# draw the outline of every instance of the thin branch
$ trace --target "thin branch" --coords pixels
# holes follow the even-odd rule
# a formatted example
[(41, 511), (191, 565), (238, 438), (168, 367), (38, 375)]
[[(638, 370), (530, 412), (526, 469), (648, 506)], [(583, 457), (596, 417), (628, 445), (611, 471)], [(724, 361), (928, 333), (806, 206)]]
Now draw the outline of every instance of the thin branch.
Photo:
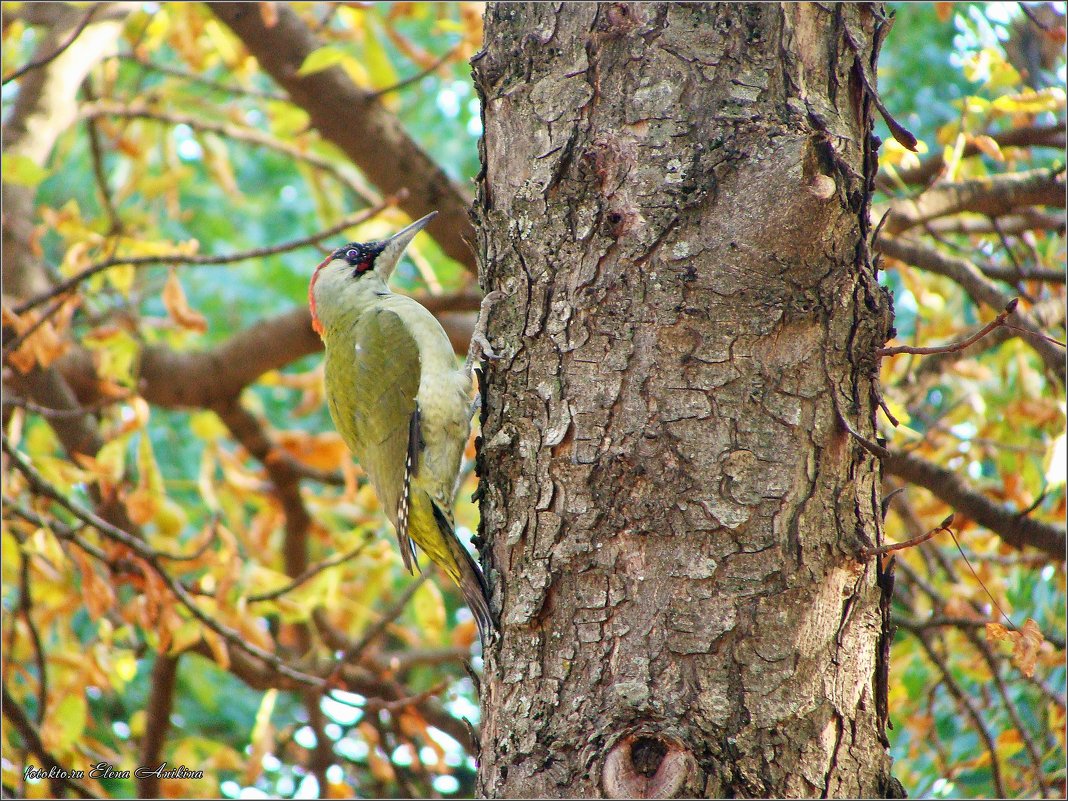
[(42, 771), (56, 773), (55, 777), (50, 779), (55, 797), (60, 797), (63, 786), (69, 788), (82, 798), (92, 799), (99, 798), (76, 780), (61, 777), (67, 772), (46, 749), (36, 728), (10, 694), (5, 683), (0, 689), (2, 713), (11, 723), (21, 737), (26, 748), (40, 760)]
[(347, 552), (328, 559), (311, 566), (301, 574), (295, 577), (285, 585), (275, 590), (248, 596), (246, 600), (250, 603), (264, 602), (274, 600), (294, 590), (325, 570), (338, 566), (357, 557), (368, 545), (370, 540), (366, 539), (356, 547)]
[(0, 434), (0, 443), (13, 464), (28, 480), (34, 492), (54, 501), (84, 523), (95, 528), (104, 536), (125, 546), (144, 561), (156, 573), (171, 592), (194, 617), (232, 645), (264, 662), (280, 674), (300, 684), (317, 687), (325, 686), (324, 680), (291, 667), (278, 656), (251, 643), (238, 632), (224, 625), (202, 610), (184, 586), (159, 565), (156, 553), (141, 540), (122, 530), (68, 498), (43, 478), (10, 443), (6, 434)]
[(458, 44), (448, 51), (429, 66), (423, 70), (391, 86), (381, 89), (373, 91), (370, 95), (371, 98), (376, 99), (390, 93), (402, 90), (415, 83), (432, 74), (454, 57), (461, 45)]
[(1055, 28), (1042, 20), (1029, 8), (1027, 2), (1018, 2), (1017, 4), (1020, 8), (1021, 12), (1040, 30), (1045, 33), (1052, 32)]
[(68, 49), (89, 25), (102, 4), (97, 3), (90, 7), (88, 11), (81, 19), (68, 37), (51, 53), (43, 57), (34, 60), (15, 70), (0, 81), (0, 87), (18, 79), (30, 72), (48, 65)]
[[(1046, 147), (1063, 150), (1065, 146), (1065, 121), (1062, 120), (1052, 124), (1027, 126), (990, 134), (991, 138), (1002, 148), (1009, 147)], [(906, 184), (924, 184), (943, 170), (945, 163), (943, 154), (939, 153), (929, 158), (916, 167), (896, 171), (899, 178)], [(967, 158), (982, 153), (973, 140), (965, 145), (962, 158)]]
[(882, 462), (885, 470), (911, 483), (925, 487), (941, 500), (957, 511), (997, 534), (1005, 542), (1014, 548), (1034, 547), (1059, 560), (1064, 558), (1066, 543), (1065, 529), (1018, 514), (995, 503), (973, 489), (956, 473), (913, 455), (887, 449), (887, 455)]
[(69, 409), (57, 409), (46, 407), (7, 392), (2, 401), (2, 407), (7, 408), (20, 408), (46, 418), (68, 418), (96, 414), (109, 406), (131, 399), (129, 395), (113, 398), (107, 398), (88, 406), (80, 406)]
[(38, 702), (36, 712), (36, 723), (39, 727), (44, 721), (46, 715), (48, 696), (48, 687), (47, 666), (43, 646), (39, 632), (31, 614), (33, 605), (30, 583), (30, 562), (26, 552), (20, 549), (19, 603), (17, 613), (21, 615), (25, 622), (30, 635), (38, 677)]
[(219, 266), (286, 253), (316, 244), (349, 228), (369, 220), (399, 202), (401, 196), (393, 196), (384, 199), (375, 205), (349, 216), (340, 222), (314, 234), (274, 245), (226, 254), (193, 254), (180, 252), (134, 257), (113, 257), (92, 265), (56, 285), (47, 291), (18, 305), (13, 311), (17, 314), (21, 314), (57, 296), (68, 292), (96, 274), (120, 265), (137, 267), (167, 265)]
[(136, 64), (145, 70), (176, 78), (202, 86), (212, 91), (229, 96), (242, 95), (268, 101), (289, 102), (287, 97), (279, 93), (265, 91), (229, 84), (225, 84), (178, 69), (155, 63), (149, 60), (143, 59), (132, 53), (119, 53), (115, 58)]
[[(875, 243), (876, 249), (890, 257), (914, 266), (949, 277), (963, 287), (976, 304), (984, 304), (993, 309), (1004, 310), (1012, 299), (1004, 293), (969, 261), (944, 254), (932, 247), (915, 240), (888, 236), (884, 234)], [(1018, 308), (1010, 315), (1011, 322), (1029, 332), (1029, 342), (1063, 386), (1065, 382), (1064, 353), (1048, 342), (1045, 334), (1030, 314)]]
[(281, 153), (297, 161), (301, 161), (331, 175), (347, 187), (357, 196), (370, 203), (379, 202), (378, 192), (358, 178), (346, 175), (335, 161), (319, 156), (308, 150), (276, 138), (256, 129), (225, 122), (208, 121), (202, 117), (150, 107), (138, 100), (128, 105), (108, 100), (84, 104), (79, 110), (79, 115), (84, 119), (94, 119), (100, 117), (113, 117), (123, 119), (142, 119), (170, 125), (184, 125), (195, 131), (214, 134), (233, 140), (261, 147)]
[(995, 688), (1002, 700), (1002, 704), (1008, 714), (1013, 726), (1020, 735), (1029, 758), (1034, 776), (1042, 798), (1046, 798), (1048, 789), (1045, 779), (1041, 755), (1028, 728), (1024, 724), (1016, 704), (1008, 691), (997, 660), (988, 642), (973, 629), (968, 629), (964, 633), (973, 646), (981, 653), (990, 671)]
[(959, 707), (963, 708), (972, 722), (990, 757), (991, 776), (997, 798), (1007, 798), (1001, 774), (1001, 769), (998, 760), (998, 752), (993, 739), (973, 701), (956, 682), (949, 667), (944, 659), (931, 644), (929, 636), (926, 632), (913, 632), (929, 658), (941, 672), (944, 684), (952, 697), (956, 700)]
[[(1029, 231), (1050, 231), (1064, 235), (1066, 228), (1066, 218), (1064, 214), (1045, 212), (1033, 207), (1018, 210), (1010, 215), (998, 215), (999, 225), (1006, 234), (1019, 234)], [(957, 216), (933, 220), (926, 225), (928, 231), (940, 234), (989, 234), (994, 232), (989, 218)]]
[(1021, 207), (1043, 205), (1065, 209), (1065, 186), (1063, 170), (1040, 169), (1027, 172), (998, 175), (987, 178), (937, 185), (914, 199), (895, 200), (890, 203), (891, 213), (886, 225), (886, 234), (894, 235), (926, 222), (967, 211), (980, 213), (993, 217), (1001, 216)]
[(294, 103), (304, 109), (324, 139), (339, 147), (377, 188), (394, 193), (404, 186), (412, 192), (401, 207), (414, 219), (436, 210), (440, 212), (427, 229), (448, 256), (474, 272), (476, 258), (463, 239), (472, 229), (468, 211), (471, 201), (467, 190), (453, 181), (411, 137), (399, 119), (355, 84), (343, 70), (336, 67), (302, 76), (298, 70), (309, 54), (322, 46), (322, 41), (289, 4), (276, 3), (277, 19), (269, 27), (253, 4), (208, 3), (213, 13), (235, 33), (263, 68), (288, 93)]
[[(101, 144), (98, 123), (96, 119), (86, 119), (86, 124), (94, 177), (101, 197), (101, 201), (109, 220), (109, 235), (119, 234), (124, 228), (121, 218), (115, 206), (105, 170), (103, 148)], [(84, 85), (86, 96), (90, 101), (95, 100), (91, 79), (87, 78)]]
[(429, 567), (414, 580), (394, 603), (375, 624), (369, 627), (360, 638), (344, 649), (343, 653), (338, 657), (335, 672), (348, 662), (356, 660), (376, 638), (384, 632), (388, 626), (400, 616), (415, 593), (429, 578), (435, 568)]
[(929, 355), (956, 352), (962, 350), (982, 338), (1005, 323), (1010, 314), (1016, 310), (1018, 303), (1018, 298), (1013, 298), (1001, 313), (992, 321), (975, 333), (964, 340), (951, 345), (926, 347), (898, 346), (887, 348), (881, 348), (876, 351), (876, 356), (883, 357), (901, 354)]
[(949, 528), (953, 521), (955, 515), (951, 514), (936, 527), (920, 535), (898, 543), (876, 547), (864, 551), (864, 557), (867, 558), (876, 555), (884, 555), (892, 552), (917, 546), (931, 539), (937, 534), (943, 531), (947, 531), (952, 533)]

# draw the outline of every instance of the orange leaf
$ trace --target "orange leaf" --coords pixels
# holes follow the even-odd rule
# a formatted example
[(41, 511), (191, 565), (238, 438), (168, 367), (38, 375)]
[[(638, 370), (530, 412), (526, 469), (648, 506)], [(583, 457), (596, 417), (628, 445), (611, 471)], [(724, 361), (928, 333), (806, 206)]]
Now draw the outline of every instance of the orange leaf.
[(987, 639), (991, 641), (997, 641), (1007, 639), (1012, 639), (1009, 632), (1003, 624), (990, 622), (986, 624), (986, 631)]
[(17, 336), (27, 337), (9, 357), (10, 362), (20, 373), (27, 373), (36, 366), (47, 367), (66, 352), (70, 343), (62, 336), (68, 326), (75, 307), (81, 302), (79, 296), (74, 296), (69, 299), (48, 319), (41, 322), (41, 311), (31, 310), (21, 315), (17, 315), (5, 305), (2, 308), (2, 321), (4, 326), (10, 326)]
[(1029, 678), (1033, 676), (1039, 649), (1043, 641), (1044, 637), (1037, 624), (1033, 619), (1028, 618), (1019, 634), (1014, 645), (1013, 660), (1025, 676)]
[(277, 444), (294, 458), (307, 466), (323, 471), (338, 470), (349, 458), (349, 450), (339, 435), (333, 432), (327, 432), (314, 435), (299, 431), (284, 431), (277, 435)]
[(176, 271), (172, 268), (162, 293), (162, 300), (168, 312), (174, 321), (181, 327), (202, 333), (207, 330), (207, 322), (205, 317), (194, 310), (190, 307), (183, 289), (178, 279)]
[(950, 2), (936, 2), (934, 5), (937, 16), (940, 22), (947, 22), (950, 18), (953, 12), (954, 3)]
[(985, 135), (976, 136), (970, 137), (970, 143), (976, 147), (981, 152), (999, 162), (1003, 162), (1005, 158), (997, 142), (992, 137)]

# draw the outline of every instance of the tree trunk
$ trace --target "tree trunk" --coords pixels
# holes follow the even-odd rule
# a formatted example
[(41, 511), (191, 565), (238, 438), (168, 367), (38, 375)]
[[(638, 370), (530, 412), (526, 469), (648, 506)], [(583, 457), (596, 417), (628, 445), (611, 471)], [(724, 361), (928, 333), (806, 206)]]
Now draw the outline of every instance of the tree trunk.
[(892, 792), (885, 729), (886, 576), (863, 551), (881, 540), (879, 466), (841, 421), (871, 441), (877, 400), (875, 350), (886, 340), (892, 315), (869, 258), (869, 200), (875, 163), (869, 95), (883, 12), (877, 4), (489, 4), (484, 49), (473, 61), (484, 110), (483, 170), (476, 207), (483, 286), (508, 292), (492, 313), (491, 339), (505, 350), (486, 375), (480, 458), (483, 538), (503, 636), (486, 651), (479, 787), (489, 797), (874, 796)]

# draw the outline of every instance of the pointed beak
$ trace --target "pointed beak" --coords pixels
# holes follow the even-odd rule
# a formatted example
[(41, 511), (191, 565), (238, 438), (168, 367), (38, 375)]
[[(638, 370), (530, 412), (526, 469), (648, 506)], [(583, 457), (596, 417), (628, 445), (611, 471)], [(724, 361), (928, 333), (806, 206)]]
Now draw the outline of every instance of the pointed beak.
[(383, 249), (375, 261), (375, 271), (381, 275), (383, 280), (387, 280), (405, 250), (416, 234), (420, 231), (437, 215), (436, 210), (409, 225), (387, 240)]

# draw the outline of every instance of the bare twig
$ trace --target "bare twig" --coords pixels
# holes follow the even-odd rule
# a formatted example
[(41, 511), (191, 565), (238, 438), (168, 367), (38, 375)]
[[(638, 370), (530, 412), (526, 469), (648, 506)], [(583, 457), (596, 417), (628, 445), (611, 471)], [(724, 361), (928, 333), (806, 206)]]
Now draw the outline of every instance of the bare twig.
[(5, 85), (20, 78), (30, 72), (48, 65), (68, 49), (88, 26), (102, 4), (97, 3), (91, 6), (69, 35), (52, 53), (34, 60), (15, 70), (0, 81), (0, 85)]
[(371, 98), (377, 99), (387, 94), (401, 90), (419, 81), (435, 72), (452, 58), (460, 48), (459, 43), (443, 55), (430, 65), (420, 72), (393, 85), (388, 87), (373, 91), (370, 95)]
[(875, 555), (884, 555), (896, 551), (914, 547), (929, 540), (942, 531), (947, 531), (952, 533), (949, 527), (953, 523), (954, 515), (950, 514), (937, 526), (929, 531), (920, 535), (901, 542), (868, 549), (863, 554), (865, 558)]
[(200, 85), (212, 91), (229, 96), (242, 95), (263, 100), (271, 100), (281, 102), (288, 102), (288, 98), (279, 93), (259, 90), (230, 84), (224, 84), (189, 72), (159, 64), (139, 57), (133, 53), (120, 53), (115, 58), (131, 62), (146, 70)]
[(1045, 205), (1063, 209), (1065, 205), (1065, 185), (1062, 173), (1054, 170), (1040, 169), (1027, 172), (1006, 174), (980, 179), (937, 185), (914, 199), (895, 200), (891, 202), (891, 214), (886, 225), (886, 234), (896, 235), (910, 228), (938, 218), (957, 214), (964, 211), (976, 212), (995, 217), (1007, 214), (1021, 207)]
[[(990, 134), (991, 138), (1001, 147), (1049, 147), (1063, 150), (1065, 146), (1065, 122), (1061, 120), (1052, 124), (1027, 126)], [(932, 156), (914, 168), (898, 170), (898, 177), (906, 184), (920, 184), (925, 183), (941, 172), (945, 165), (943, 154), (939, 153)], [(967, 158), (982, 153), (973, 140), (965, 145), (961, 158)]]
[(0, 698), (3, 716), (9, 720), (21, 737), (27, 749), (40, 760), (42, 770), (56, 774), (50, 781), (55, 797), (62, 797), (62, 788), (69, 788), (82, 798), (93, 799), (98, 797), (77, 781), (62, 776), (67, 772), (45, 748), (38, 731), (22, 709), (10, 694), (5, 683), (2, 688), (2, 698)]
[(902, 354), (931, 355), (935, 354), (956, 352), (962, 350), (985, 336), (1000, 326), (1005, 324), (1010, 314), (1016, 310), (1018, 303), (1018, 298), (1013, 298), (1005, 308), (996, 318), (981, 329), (964, 340), (951, 345), (926, 347), (898, 346), (887, 348), (880, 348), (875, 352), (878, 357), (892, 356)]
[(303, 75), (298, 72), (307, 55), (323, 45), (321, 40), (289, 4), (277, 3), (275, 24), (268, 26), (255, 6), (236, 3), (213, 3), (208, 6), (241, 40), (262, 68), (284, 88), (295, 104), (304, 109), (324, 139), (338, 146), (376, 186), (386, 192), (397, 192), (402, 186), (412, 190), (402, 207), (414, 220), (436, 209), (439, 213), (427, 229), (446, 254), (474, 272), (475, 256), (462, 238), (472, 231), (468, 211), (471, 201), (466, 189), (453, 182), (410, 136), (399, 119), (354, 83), (340, 67)]
[(170, 125), (186, 125), (192, 130), (219, 135), (225, 138), (269, 149), (286, 155), (295, 160), (307, 163), (337, 179), (357, 196), (370, 203), (379, 202), (378, 193), (358, 177), (346, 175), (335, 161), (319, 156), (309, 150), (276, 138), (256, 129), (225, 122), (210, 121), (198, 116), (160, 109), (138, 101), (127, 105), (108, 100), (84, 104), (79, 110), (80, 116), (85, 119), (104, 117), (148, 120)]
[[(976, 304), (984, 304), (993, 309), (1005, 309), (1011, 300), (997, 285), (985, 276), (969, 261), (941, 253), (933, 247), (915, 240), (888, 236), (884, 233), (876, 242), (876, 248), (889, 257), (950, 278), (963, 287)], [(1030, 314), (1018, 308), (1011, 315), (1011, 323), (1023, 328), (1031, 334), (1029, 342), (1063, 386), (1065, 382), (1064, 352), (1051, 345), (1039, 325)], [(1005, 322), (1005, 326), (1010, 328), (1010, 322)]]
[(945, 660), (932, 645), (928, 632), (920, 631), (914, 633), (929, 658), (941, 672), (945, 687), (971, 720), (976, 731), (988, 752), (990, 758), (991, 776), (996, 796), (1000, 798), (1006, 797), (1006, 793), (1001, 775), (1001, 769), (998, 760), (998, 752), (993, 739), (972, 699), (966, 694), (953, 677), (951, 670)]
[(313, 565), (285, 585), (275, 590), (254, 595), (248, 596), (246, 600), (251, 603), (274, 600), (292, 591), (323, 571), (340, 565), (358, 556), (368, 545), (370, 540), (366, 539), (356, 547), (345, 553), (336, 556)]
[(122, 530), (68, 498), (43, 478), (9, 442), (6, 434), (1, 434), (2, 451), (8, 455), (12, 463), (27, 479), (35, 492), (54, 501), (84, 523), (95, 528), (104, 536), (125, 546), (144, 561), (159, 577), (181, 604), (199, 621), (232, 645), (262, 661), (280, 674), (302, 685), (321, 687), (325, 684), (324, 680), (291, 667), (278, 656), (251, 643), (238, 632), (224, 625), (202, 610), (186, 588), (159, 565), (156, 553), (141, 540)]
[(372, 642), (385, 631), (388, 626), (400, 616), (415, 593), (429, 578), (434, 571), (434, 567), (429, 567), (410, 584), (392, 606), (383, 615), (381, 619), (367, 629), (361, 637), (346, 648), (337, 660), (336, 672), (344, 665), (350, 661), (357, 659)]
[(349, 228), (371, 219), (399, 201), (399, 196), (391, 196), (372, 206), (348, 217), (338, 223), (312, 235), (266, 247), (250, 249), (229, 254), (203, 255), (175, 252), (176, 253), (133, 257), (113, 257), (92, 265), (56, 285), (47, 291), (18, 305), (14, 310), (16, 314), (21, 314), (57, 296), (68, 292), (92, 276), (119, 265), (138, 267), (157, 265), (173, 265), (220, 266), (280, 254), (316, 244)]

